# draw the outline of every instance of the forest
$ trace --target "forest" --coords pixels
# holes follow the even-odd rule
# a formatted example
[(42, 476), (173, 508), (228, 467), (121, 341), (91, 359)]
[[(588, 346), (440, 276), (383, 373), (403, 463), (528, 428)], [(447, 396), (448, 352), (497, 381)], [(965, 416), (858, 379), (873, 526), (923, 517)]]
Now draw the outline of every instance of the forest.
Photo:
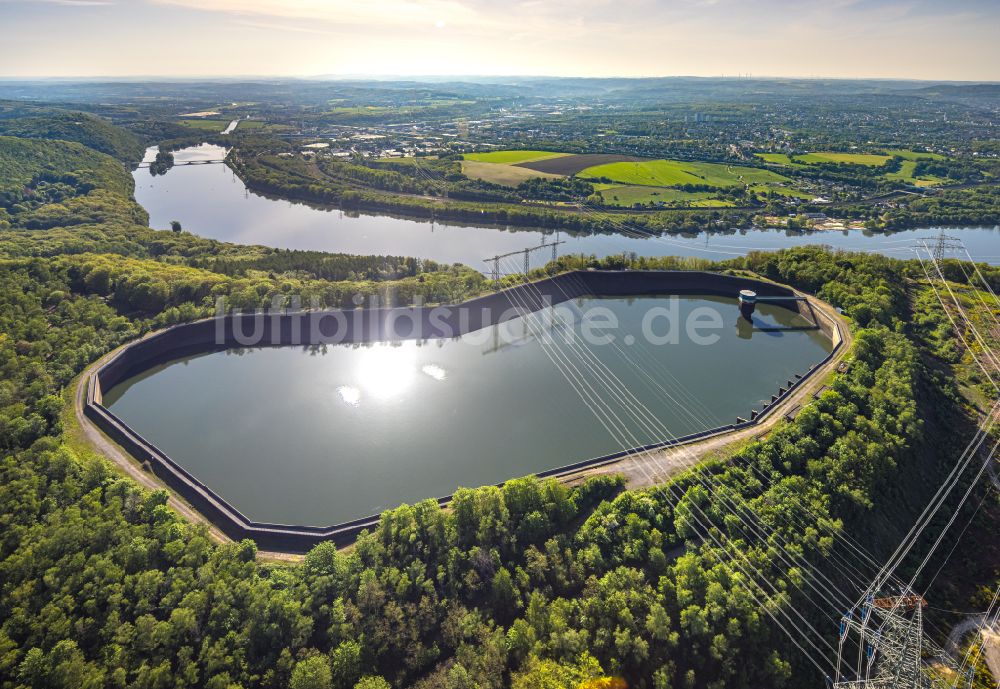
[(34, 229), (90, 223), (101, 223), (121, 220), (145, 225), (148, 219), (144, 210), (129, 199), (132, 187), (131, 177), (118, 161), (81, 144), (0, 136), (0, 167), (4, 172), (0, 182), (0, 229), (16, 226)]
[[(0, 614), (0, 676), (4, 686), (232, 686), (355, 687), (577, 686), (580, 680), (618, 677), (637, 687), (723, 687), (796, 686), (819, 680), (761, 612), (754, 584), (726, 562), (735, 548), (784, 593), (767, 605), (800, 606), (797, 578), (774, 554), (775, 539), (819, 565), (837, 548), (841, 530), (870, 541), (862, 525), (876, 514), (888, 521), (888, 507), (913, 509), (920, 501), (899, 492), (899, 481), (919, 470), (927, 484), (908, 487), (919, 496), (958, 448), (958, 433), (970, 423), (948, 376), (932, 364), (933, 351), (902, 321), (913, 303), (911, 267), (891, 259), (802, 249), (740, 259), (713, 269), (748, 270), (810, 290), (844, 309), (857, 327), (850, 369), (794, 421), (725, 462), (710, 463), (656, 491), (624, 491), (616, 479), (595, 480), (574, 489), (529, 477), (495, 488), (461, 490), (447, 512), (432, 501), (392, 510), (347, 553), (319, 545), (300, 566), (260, 561), (251, 542), (215, 545), (202, 527), (187, 524), (165, 506), (166, 493), (142, 491), (73, 439), (72, 422), (63, 412), (67, 387), (86, 363), (151, 326), (201, 314), (218, 289), (240, 294), (242, 277), (113, 253), (7, 258), (2, 263), (3, 468)], [(731, 518), (730, 503), (753, 509), (771, 534), (765, 538)], [(871, 548), (886, 548), (899, 524), (892, 521)], [(146, 287), (161, 278), (168, 292)]]
[(115, 126), (106, 119), (89, 113), (33, 103), (0, 100), (0, 134), (24, 138), (69, 141), (75, 142), (124, 162), (136, 162), (142, 159), (143, 147), (140, 138), (125, 129)]

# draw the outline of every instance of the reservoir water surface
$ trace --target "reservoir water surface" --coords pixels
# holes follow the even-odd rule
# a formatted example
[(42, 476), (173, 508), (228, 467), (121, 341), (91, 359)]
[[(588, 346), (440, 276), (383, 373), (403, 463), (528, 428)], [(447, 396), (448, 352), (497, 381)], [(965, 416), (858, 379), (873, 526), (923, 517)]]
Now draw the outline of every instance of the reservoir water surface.
[[(106, 391), (105, 406), (254, 521), (323, 526), (373, 514), (398, 504), (451, 494), (458, 487), (491, 484), (648, 443), (728, 424), (756, 409), (792, 377), (822, 360), (832, 345), (818, 330), (798, 329), (809, 323), (795, 312), (761, 303), (753, 326), (740, 321), (735, 301), (724, 297), (583, 298), (559, 305), (556, 318), (538, 314), (448, 340), (318, 348), (278, 347), (217, 352), (169, 362)], [(609, 344), (594, 344), (582, 335), (586, 316), (597, 306), (618, 321)], [(693, 317), (709, 322), (717, 315), (717, 324), (690, 338), (683, 327)], [(676, 343), (667, 337), (670, 324), (679, 328)], [(644, 421), (642, 409), (651, 410), (656, 422)], [(716, 341), (699, 345), (704, 334)]]

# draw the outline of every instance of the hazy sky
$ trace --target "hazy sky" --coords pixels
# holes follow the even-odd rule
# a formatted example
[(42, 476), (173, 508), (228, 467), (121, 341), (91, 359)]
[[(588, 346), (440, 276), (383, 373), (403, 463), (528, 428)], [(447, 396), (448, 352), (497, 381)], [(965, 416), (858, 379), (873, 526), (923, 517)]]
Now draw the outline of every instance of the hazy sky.
[(1000, 0), (516, 0), (0, 0), (0, 76), (35, 76), (415, 74), (632, 76), (753, 74), (760, 76), (883, 77), (1000, 81)]

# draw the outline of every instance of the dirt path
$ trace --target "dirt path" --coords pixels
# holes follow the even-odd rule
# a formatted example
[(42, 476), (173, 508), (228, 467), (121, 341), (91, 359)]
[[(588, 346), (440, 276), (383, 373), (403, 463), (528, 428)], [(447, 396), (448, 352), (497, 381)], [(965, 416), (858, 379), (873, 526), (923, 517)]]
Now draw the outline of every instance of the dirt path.
[(945, 650), (954, 657), (958, 655), (963, 638), (972, 632), (978, 630), (985, 620), (986, 615), (983, 612), (978, 614), (969, 615), (953, 626), (949, 632), (945, 645)]
[(985, 661), (992, 675), (995, 682), (1000, 686), (1000, 634), (995, 631), (984, 631), (982, 633), (982, 638), (984, 649), (984, 654)]
[(976, 632), (982, 644), (982, 657), (998, 686), (1000, 686), (1000, 631), (985, 624), (986, 618), (985, 612), (965, 617), (950, 630), (946, 641), (945, 649), (957, 663), (962, 662), (963, 658), (960, 652), (962, 648), (962, 641), (971, 633)]

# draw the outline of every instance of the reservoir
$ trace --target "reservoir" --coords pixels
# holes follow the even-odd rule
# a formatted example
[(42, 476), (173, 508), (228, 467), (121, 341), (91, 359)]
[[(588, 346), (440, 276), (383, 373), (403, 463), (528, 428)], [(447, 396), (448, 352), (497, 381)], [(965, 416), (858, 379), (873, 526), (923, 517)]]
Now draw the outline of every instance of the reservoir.
[[(149, 211), (151, 227), (168, 230), (171, 220), (179, 220), (185, 230), (204, 237), (242, 244), (256, 244), (282, 248), (372, 255), (412, 256), (447, 263), (459, 262), (485, 271), (484, 258), (537, 245), (552, 238), (553, 231), (518, 227), (468, 227), (381, 215), (351, 215), (336, 209), (316, 207), (303, 203), (269, 198), (249, 192), (238, 177), (224, 164), (181, 165), (156, 178), (145, 167), (134, 170), (136, 200)], [(757, 250), (773, 250), (794, 246), (823, 244), (848, 250), (873, 251), (899, 258), (913, 258), (910, 247), (920, 240), (931, 241), (940, 231), (934, 227), (887, 234), (868, 233), (858, 230), (803, 233), (776, 229), (753, 229), (651, 238), (618, 234), (569, 235), (561, 232), (559, 252), (593, 254), (600, 257), (628, 252), (646, 256), (676, 255), (722, 260)], [(958, 228), (948, 232), (961, 238), (975, 259), (994, 264), (1000, 263), (1000, 230), (996, 228)], [(227, 150), (219, 146), (204, 145), (175, 151), (175, 162), (223, 159)], [(541, 266), (548, 252), (536, 251), (533, 259)], [(146, 160), (155, 158), (155, 149), (147, 150)]]
[[(681, 296), (579, 297), (545, 311), (446, 340), (224, 350), (166, 362), (105, 391), (103, 405), (253, 521), (324, 526), (373, 514), (397, 505), (450, 494), (458, 487), (492, 484), (634, 447), (733, 423), (737, 416), (747, 417), (791, 378), (823, 360), (832, 343), (797, 313), (772, 304), (760, 303), (752, 325), (741, 321), (735, 299), (692, 295)], [(589, 329), (595, 320), (617, 322), (598, 343)], [(711, 324), (707, 329), (688, 330), (691, 323)]]

